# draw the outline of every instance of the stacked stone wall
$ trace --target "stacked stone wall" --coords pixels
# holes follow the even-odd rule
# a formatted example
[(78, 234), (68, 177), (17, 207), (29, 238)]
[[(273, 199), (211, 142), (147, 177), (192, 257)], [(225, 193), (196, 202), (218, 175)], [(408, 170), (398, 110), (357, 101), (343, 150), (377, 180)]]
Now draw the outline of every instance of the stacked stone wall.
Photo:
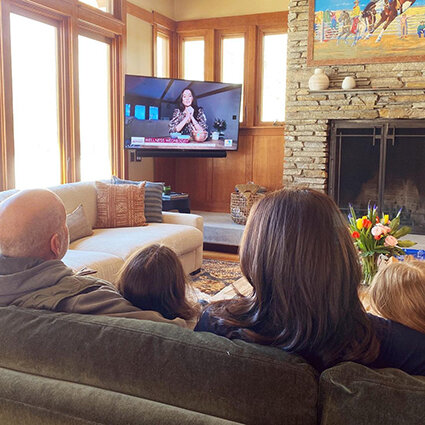
[[(283, 182), (285, 186), (303, 185), (327, 191), (329, 148), (328, 141), (329, 121), (336, 119), (416, 119), (425, 118), (425, 63), (416, 62), (319, 66), (307, 66), (308, 12), (308, 0), (291, 0), (289, 5), (288, 26), (287, 98), (286, 113), (284, 173)], [(308, 89), (308, 80), (316, 67), (321, 67), (330, 78), (330, 86), (328, 91), (312, 92)], [(333, 92), (332, 89), (340, 89), (343, 78), (349, 75), (357, 80), (357, 90)]]

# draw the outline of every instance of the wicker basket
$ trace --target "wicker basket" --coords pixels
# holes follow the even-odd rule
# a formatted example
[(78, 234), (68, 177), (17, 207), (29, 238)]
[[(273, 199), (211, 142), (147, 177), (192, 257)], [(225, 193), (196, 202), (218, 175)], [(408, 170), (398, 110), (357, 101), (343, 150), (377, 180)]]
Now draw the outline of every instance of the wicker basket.
[(264, 193), (254, 194), (247, 197), (239, 193), (231, 193), (230, 214), (232, 219), (235, 223), (245, 225), (250, 211), (253, 204), (260, 199), (265, 195)]

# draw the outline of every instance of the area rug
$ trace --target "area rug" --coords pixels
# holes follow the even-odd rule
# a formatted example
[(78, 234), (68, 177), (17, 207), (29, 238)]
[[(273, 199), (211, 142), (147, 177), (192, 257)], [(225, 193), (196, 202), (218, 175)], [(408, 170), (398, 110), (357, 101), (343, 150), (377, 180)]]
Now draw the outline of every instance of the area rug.
[(192, 276), (192, 283), (194, 287), (202, 293), (209, 296), (213, 296), (224, 288), (242, 277), (240, 267), (238, 262), (227, 261), (208, 259), (204, 259), (202, 265), (201, 271), (195, 275)]

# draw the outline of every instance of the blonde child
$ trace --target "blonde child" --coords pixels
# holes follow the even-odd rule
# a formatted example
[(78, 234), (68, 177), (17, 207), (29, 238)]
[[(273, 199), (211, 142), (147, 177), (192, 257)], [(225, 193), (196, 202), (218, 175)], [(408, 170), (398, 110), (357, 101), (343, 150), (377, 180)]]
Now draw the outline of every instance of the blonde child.
[(200, 305), (188, 299), (188, 285), (182, 265), (174, 251), (163, 245), (154, 244), (139, 251), (127, 260), (120, 271), (117, 286), (120, 293), (134, 305), (143, 310), (153, 310), (158, 312), (168, 319), (180, 318), (185, 319), (190, 327), (194, 327), (200, 313)]
[(382, 317), (395, 321), (425, 334), (425, 261), (414, 261), (394, 262), (380, 269), (373, 280), (369, 291), (372, 310)]

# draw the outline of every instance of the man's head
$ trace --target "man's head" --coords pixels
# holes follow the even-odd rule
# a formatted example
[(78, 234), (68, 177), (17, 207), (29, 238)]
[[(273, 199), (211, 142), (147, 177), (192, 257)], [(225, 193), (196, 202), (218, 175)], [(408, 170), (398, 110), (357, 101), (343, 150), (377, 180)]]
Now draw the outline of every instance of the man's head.
[(63, 258), (68, 248), (68, 229), (66, 225), (66, 212), (62, 201), (57, 195), (46, 189), (35, 189), (21, 191), (0, 203), (0, 254), (12, 257), (38, 257), (46, 260)]

